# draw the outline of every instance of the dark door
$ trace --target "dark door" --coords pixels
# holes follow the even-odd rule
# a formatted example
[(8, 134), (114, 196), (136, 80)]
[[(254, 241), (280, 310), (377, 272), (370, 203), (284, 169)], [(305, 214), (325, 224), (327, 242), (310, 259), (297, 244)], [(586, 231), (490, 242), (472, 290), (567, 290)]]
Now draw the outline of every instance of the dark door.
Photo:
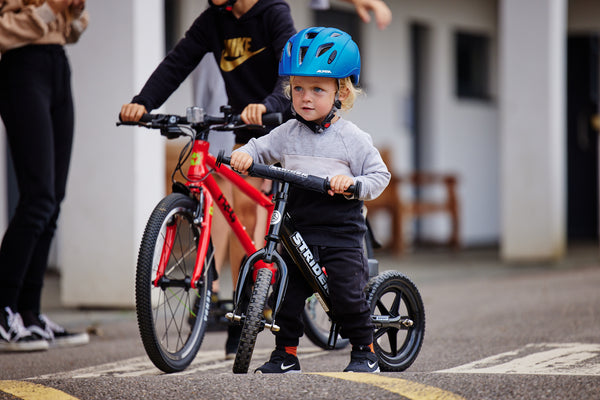
[(570, 36), (568, 40), (567, 94), (567, 232), (569, 241), (598, 239), (598, 131), (594, 124), (594, 117), (598, 117), (598, 93), (599, 89), (598, 74), (598, 36)]

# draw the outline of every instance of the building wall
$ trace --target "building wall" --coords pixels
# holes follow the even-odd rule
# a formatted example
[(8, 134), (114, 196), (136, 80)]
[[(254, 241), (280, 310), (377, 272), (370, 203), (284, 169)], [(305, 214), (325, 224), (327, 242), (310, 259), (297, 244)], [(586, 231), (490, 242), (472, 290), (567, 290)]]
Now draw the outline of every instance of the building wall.
[[(405, 0), (387, 1), (393, 13), (393, 23), (385, 30), (380, 32), (374, 24), (362, 25), (362, 54), (365, 73), (361, 78), (366, 84), (366, 95), (347, 116), (372, 135), (376, 146), (393, 148), (395, 173), (411, 172), (413, 166), (411, 122), (407, 114), (412, 104), (410, 29), (411, 24), (416, 22), (427, 27), (429, 32), (426, 58), (429, 62), (424, 72), (426, 81), (424, 130), (423, 135), (423, 151), (424, 169), (458, 174), (459, 180), (459, 196), (461, 203), (461, 234), (464, 245), (496, 243), (499, 237), (499, 173), (497, 83), (497, 0), (462, 0), (449, 3), (443, 0), (420, 2)], [(492, 101), (461, 101), (454, 96), (454, 63), (453, 36), (456, 29), (488, 34), (492, 39)], [(449, 231), (449, 221), (443, 217), (432, 217), (425, 220), (424, 235), (436, 239), (445, 239)], [(307, 0), (295, 0), (292, 4), (292, 11), (298, 30), (313, 23)]]

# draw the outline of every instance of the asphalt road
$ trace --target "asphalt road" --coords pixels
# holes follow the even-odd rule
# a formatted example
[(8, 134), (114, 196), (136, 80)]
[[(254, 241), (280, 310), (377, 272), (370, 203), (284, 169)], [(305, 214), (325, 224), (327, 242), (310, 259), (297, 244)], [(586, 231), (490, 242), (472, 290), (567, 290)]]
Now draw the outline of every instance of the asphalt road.
[[(236, 399), (377, 399), (600, 399), (600, 265), (597, 248), (588, 249), (560, 263), (523, 266), (499, 263), (494, 251), (418, 254), (402, 259), (382, 257), (380, 270), (397, 269), (411, 276), (421, 291), (427, 315), (425, 341), (418, 359), (407, 371), (401, 373), (361, 374), (341, 374), (349, 359), (349, 349), (325, 352), (305, 340), (301, 343), (299, 356), (304, 373), (272, 376), (258, 375), (234, 375), (231, 371), (232, 362), (224, 360), (224, 332), (209, 332), (194, 363), (183, 373), (167, 375), (155, 369), (144, 353), (132, 311), (65, 310), (51, 307), (48, 311), (49, 316), (71, 328), (89, 329), (94, 333), (90, 344), (83, 347), (27, 354), (0, 354), (0, 399)], [(270, 332), (260, 333), (251, 369), (266, 361), (274, 343)]]

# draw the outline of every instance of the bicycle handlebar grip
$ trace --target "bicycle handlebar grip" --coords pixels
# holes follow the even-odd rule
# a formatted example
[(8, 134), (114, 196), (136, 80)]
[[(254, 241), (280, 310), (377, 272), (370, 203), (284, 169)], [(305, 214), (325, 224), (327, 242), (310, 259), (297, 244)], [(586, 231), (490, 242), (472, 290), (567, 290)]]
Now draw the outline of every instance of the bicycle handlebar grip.
[(282, 122), (282, 114), (280, 113), (269, 113), (267, 114), (263, 114), (262, 117), (262, 121), (264, 125), (272, 126), (276, 126), (281, 124)]
[[(262, 124), (269, 126), (276, 126), (281, 124), (283, 118), (281, 113), (268, 113), (262, 115)], [(236, 125), (240, 124), (244, 124), (243, 119), (242, 121), (241, 115), (232, 115), (232, 122)]]
[(154, 115), (149, 113), (144, 113), (146, 114), (143, 114), (139, 121), (139, 122), (143, 123), (147, 123), (152, 121), (154, 117)]

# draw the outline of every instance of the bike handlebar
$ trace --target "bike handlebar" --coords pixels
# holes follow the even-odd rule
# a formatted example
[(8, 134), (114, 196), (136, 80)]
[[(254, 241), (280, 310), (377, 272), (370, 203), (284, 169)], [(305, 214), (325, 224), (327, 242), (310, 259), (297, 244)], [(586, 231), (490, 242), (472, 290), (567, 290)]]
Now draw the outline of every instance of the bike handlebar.
[[(149, 113), (143, 114), (139, 121), (122, 121), (120, 115), (117, 125), (140, 126), (146, 127), (152, 129), (166, 129), (175, 127), (179, 125), (194, 125), (201, 128), (207, 128), (209, 127), (224, 130), (233, 130), (246, 127), (251, 128), (270, 126), (276, 126), (282, 123), (282, 113), (268, 113), (262, 115), (262, 120), (263, 126), (257, 125), (245, 124), (239, 115), (226, 112), (224, 116), (216, 116), (204, 115), (201, 121), (188, 121), (188, 117), (168, 114), (157, 114)], [(217, 127), (212, 126), (217, 125)]]
[[(319, 192), (324, 193), (331, 189), (329, 179), (307, 174), (299, 171), (286, 169), (272, 165), (259, 164), (254, 162), (248, 170), (249, 175), (262, 178), (286, 182), (302, 188)], [(224, 155), (222, 150), (217, 157), (217, 167), (221, 164), (230, 165), (231, 158)], [(352, 194), (357, 198), (360, 191), (361, 183), (357, 181), (356, 183), (348, 188), (346, 192)]]

